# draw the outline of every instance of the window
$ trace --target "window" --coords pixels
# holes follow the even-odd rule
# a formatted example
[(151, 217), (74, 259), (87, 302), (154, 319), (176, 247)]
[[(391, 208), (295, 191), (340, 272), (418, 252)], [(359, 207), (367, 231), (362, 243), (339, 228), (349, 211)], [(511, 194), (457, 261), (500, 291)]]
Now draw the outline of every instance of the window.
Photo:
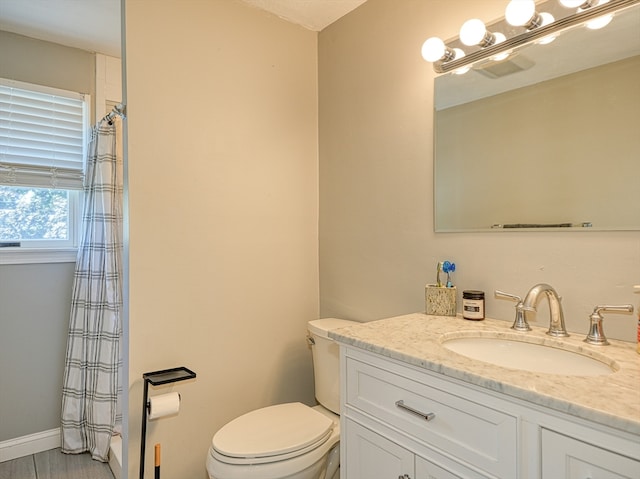
[(58, 250), (76, 247), (80, 220), (80, 199), (83, 183), (86, 136), (88, 129), (88, 96), (72, 92), (7, 80), (0, 80), (0, 261), (5, 262), (9, 256), (36, 249)]
[(51, 247), (74, 246), (73, 240), (76, 236), (75, 220), (79, 193), (71, 190), (47, 188), (19, 187), (4, 186), (0, 185), (0, 242), (6, 247)]

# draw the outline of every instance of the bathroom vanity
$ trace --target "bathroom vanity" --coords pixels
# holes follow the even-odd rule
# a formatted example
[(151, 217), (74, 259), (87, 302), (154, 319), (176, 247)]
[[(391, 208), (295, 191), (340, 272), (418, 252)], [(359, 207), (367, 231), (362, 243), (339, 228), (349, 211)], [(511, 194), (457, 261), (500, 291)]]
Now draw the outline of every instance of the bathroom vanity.
[[(585, 345), (582, 335), (574, 333), (568, 338), (552, 339), (540, 327), (526, 333), (513, 333), (508, 322), (489, 319), (477, 322), (455, 317), (428, 316), (416, 313), (338, 329), (328, 333), (341, 345), (341, 470), (343, 479), (502, 478), (506, 479), (615, 478), (640, 478), (640, 359), (633, 344), (617, 341), (606, 347)], [(452, 337), (483, 337), (490, 338), (521, 338), (530, 343), (554, 348), (561, 347), (588, 357), (605, 360), (612, 372), (592, 376), (543, 373), (497, 366), (450, 351), (443, 342)]]

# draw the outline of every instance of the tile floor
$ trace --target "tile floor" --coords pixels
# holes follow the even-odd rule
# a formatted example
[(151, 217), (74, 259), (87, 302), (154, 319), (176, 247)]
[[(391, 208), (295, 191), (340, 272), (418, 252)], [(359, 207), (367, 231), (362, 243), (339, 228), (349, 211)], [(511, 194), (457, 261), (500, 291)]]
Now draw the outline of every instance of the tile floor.
[(0, 463), (0, 479), (115, 479), (108, 464), (92, 460), (88, 453), (76, 455), (62, 454), (59, 448)]

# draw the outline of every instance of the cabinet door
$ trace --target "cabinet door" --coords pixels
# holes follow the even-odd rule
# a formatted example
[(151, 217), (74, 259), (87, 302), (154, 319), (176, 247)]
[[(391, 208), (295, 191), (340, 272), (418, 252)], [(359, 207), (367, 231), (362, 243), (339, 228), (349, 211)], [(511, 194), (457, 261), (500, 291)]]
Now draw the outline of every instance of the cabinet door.
[(437, 458), (433, 457), (431, 459), (438, 462), (440, 466), (420, 456), (416, 456), (415, 463), (415, 479), (485, 479), (489, 476), (473, 471), (458, 463), (442, 457)]
[(380, 435), (350, 420), (346, 420), (346, 431), (341, 432), (341, 440), (347, 442), (348, 457), (341, 459), (341, 470), (346, 471), (347, 479), (396, 479), (401, 478), (414, 479), (414, 454)]
[(420, 457), (416, 457), (415, 466), (416, 464), (416, 479), (460, 479), (461, 477), (434, 464)]
[(555, 479), (561, 477), (568, 479), (638, 479), (640, 475), (640, 461), (603, 449), (576, 439), (543, 429), (542, 434), (542, 479)]

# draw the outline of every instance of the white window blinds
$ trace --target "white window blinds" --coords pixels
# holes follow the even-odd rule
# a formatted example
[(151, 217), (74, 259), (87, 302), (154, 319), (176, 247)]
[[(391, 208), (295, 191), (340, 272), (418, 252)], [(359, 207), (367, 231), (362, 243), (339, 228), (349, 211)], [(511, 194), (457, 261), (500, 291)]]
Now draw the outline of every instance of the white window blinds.
[(86, 119), (87, 101), (82, 94), (0, 79), (0, 184), (16, 186), (48, 187), (64, 189), (82, 189), (87, 125)]

